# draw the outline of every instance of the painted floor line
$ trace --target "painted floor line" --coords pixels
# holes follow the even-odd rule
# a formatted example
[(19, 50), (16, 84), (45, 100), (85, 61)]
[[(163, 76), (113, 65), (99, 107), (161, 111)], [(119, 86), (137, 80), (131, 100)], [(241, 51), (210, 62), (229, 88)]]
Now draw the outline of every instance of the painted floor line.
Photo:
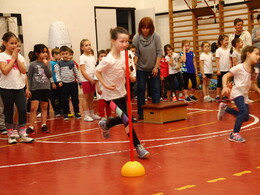
[(187, 185), (182, 187), (176, 188), (174, 189), (179, 191), (187, 189), (196, 187), (196, 185)]
[(220, 181), (226, 180), (226, 178), (219, 178), (215, 179), (207, 181), (209, 183), (214, 183)]
[(250, 171), (244, 171), (237, 173), (233, 174), (233, 176), (242, 176), (243, 175), (253, 173)]
[(185, 127), (177, 129), (165, 131), (168, 133), (169, 132), (173, 132), (186, 129), (190, 129), (198, 127), (205, 126), (216, 123), (215, 121), (213, 122), (207, 123), (193, 126)]
[[(141, 140), (145, 142), (154, 141), (162, 141), (178, 139), (182, 139), (186, 138), (197, 137), (211, 135), (227, 132), (229, 132), (233, 129), (228, 129), (230, 130), (226, 130), (215, 132), (203, 134), (199, 134), (187, 136), (175, 137), (167, 138), (163, 138), (151, 139)], [(99, 129), (100, 128), (91, 128), (93, 129), (89, 129), (76, 131), (65, 133), (58, 134), (54, 135), (47, 136), (36, 138), (34, 139), (37, 141), (41, 140), (42, 142), (43, 140), (44, 139), (49, 138), (60, 137), (58, 136), (68, 135), (85, 132), (92, 131)], [(250, 114), (250, 116), (254, 118), (254, 121), (251, 123), (247, 125), (242, 127), (241, 129), (244, 129), (253, 125), (259, 122), (259, 118), (255, 116)], [(89, 144), (96, 143), (94, 144), (103, 143), (127, 143), (130, 141), (109, 141), (105, 142), (84, 142), (87, 143), (85, 144)], [(74, 143), (72, 142), (63, 142), (66, 143)], [(83, 142), (81, 142), (80, 144), (85, 143)], [(260, 127), (254, 127), (256, 128), (260, 128)], [(62, 143), (61, 141), (60, 143)]]
[[(43, 164), (59, 162), (67, 161), (72, 160), (80, 159), (84, 159), (96, 157), (120, 153), (129, 152), (129, 150), (121, 150), (119, 151), (115, 151), (103, 153), (97, 154), (87, 155), (83, 156), (71, 157), (67, 158), (50, 160), (33, 162), (17, 164), (5, 165), (0, 166), (0, 169), (5, 168), (19, 167), (33, 165)], [(216, 137), (223, 136), (228, 134), (230, 133), (225, 133), (225, 134), (209, 136), (207, 137), (193, 139), (170, 143), (157, 145), (155, 146), (149, 146), (145, 148), (154, 148), (163, 147), (167, 146), (174, 145), (191, 142), (197, 141), (214, 138)]]

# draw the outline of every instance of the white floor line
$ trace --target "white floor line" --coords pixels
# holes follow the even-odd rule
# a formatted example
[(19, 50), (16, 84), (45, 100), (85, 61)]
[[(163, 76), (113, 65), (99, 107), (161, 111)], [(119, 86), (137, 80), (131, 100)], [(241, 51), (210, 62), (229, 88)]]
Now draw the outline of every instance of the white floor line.
[[(113, 154), (117, 154), (127, 152), (129, 152), (129, 150), (118, 150), (120, 151), (115, 151), (103, 153), (90, 155), (81, 156), (73, 157), (58, 159), (41, 161), (26, 163), (16, 164), (4, 165), (0, 166), (0, 169), (6, 168), (21, 167), (26, 166), (43, 164), (59, 162), (69, 161), (71, 160), (84, 159), (96, 157), (109, 155)], [(206, 137), (198, 138), (187, 140), (176, 142), (169, 143), (165, 144), (161, 144), (153, 146), (145, 147), (148, 148), (154, 148), (163, 147), (167, 146), (180, 144), (197, 141), (214, 138), (216, 137), (223, 136), (228, 134), (230, 133), (224, 133), (224, 134), (208, 136)], [(252, 129), (245, 130), (248, 131), (256, 128), (252, 128)]]
[[(162, 141), (166, 141), (170, 140), (181, 139), (197, 137), (205, 136), (222, 134), (223, 133), (230, 132), (233, 130), (231, 129), (227, 129), (229, 130), (224, 130), (215, 132), (200, 134), (184, 136), (176, 137), (172, 137), (151, 139), (141, 140), (141, 141), (145, 142)], [(114, 144), (125, 143), (129, 143), (129, 141), (114, 141), (96, 142), (73, 142), (55, 141), (38, 141), (36, 142), (43, 143), (47, 143), (64, 144)], [(254, 118), (254, 121), (251, 123), (242, 127), (241, 129), (244, 129), (254, 125), (258, 123), (259, 122), (259, 118), (255, 116), (250, 114), (250, 116)], [(255, 129), (260, 128), (260, 127), (255, 127), (251, 129)]]

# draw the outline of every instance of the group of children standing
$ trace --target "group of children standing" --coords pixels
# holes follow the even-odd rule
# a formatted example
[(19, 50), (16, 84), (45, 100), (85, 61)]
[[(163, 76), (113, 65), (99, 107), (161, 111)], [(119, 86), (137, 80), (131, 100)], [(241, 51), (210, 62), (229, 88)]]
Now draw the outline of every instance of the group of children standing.
[[(2, 98), (5, 112), (5, 121), (8, 137), (8, 143), (13, 144), (17, 143), (17, 141), (29, 143), (35, 140), (28, 135), (35, 131), (34, 123), (35, 123), (38, 106), (40, 105), (41, 109), (41, 132), (50, 132), (46, 124), (48, 104), (50, 98), (56, 116), (63, 115), (64, 120), (68, 120), (68, 116), (70, 109), (69, 102), (71, 98), (74, 111), (74, 117), (80, 120), (81, 116), (79, 109), (78, 84), (83, 90), (83, 99), (84, 121), (100, 120), (99, 124), (102, 129), (102, 134), (104, 138), (109, 138), (109, 129), (115, 125), (120, 124), (125, 124), (127, 136), (129, 133), (127, 111), (125, 96), (126, 96), (125, 83), (125, 59), (124, 50), (128, 48), (129, 33), (123, 28), (118, 27), (111, 30), (111, 38), (112, 48), (105, 60), (102, 59), (107, 55), (106, 51), (102, 50), (98, 53), (98, 65), (96, 68), (96, 61), (92, 53), (91, 44), (89, 40), (83, 39), (80, 43), (81, 54), (79, 67), (73, 59), (73, 50), (66, 46), (50, 51), (44, 44), (35, 44), (34, 50), (31, 54), (30, 64), (28, 72), (28, 76), (26, 76), (26, 69), (24, 57), (19, 52), (17, 48), (18, 40), (15, 34), (8, 32), (3, 37), (4, 50), (0, 55), (0, 66), (1, 70), (0, 85), (0, 94)], [(133, 131), (133, 143), (140, 158), (145, 158), (150, 154), (140, 142), (134, 130)], [(31, 99), (29, 126), (26, 125), (26, 97)], [(100, 116), (94, 114), (94, 108), (93, 101), (95, 90), (97, 93)], [(17, 107), (19, 119), (18, 125), (14, 125), (13, 115), (14, 105)], [(117, 117), (111, 117), (111, 109), (117, 112)], [(133, 73), (130, 77), (134, 80), (135, 75)], [(107, 119), (105, 116), (104, 108), (106, 111)], [(27, 93), (25, 95), (25, 84)], [(133, 72), (133, 66), (131, 72)]]
[[(164, 80), (162, 89), (164, 90), (163, 96), (166, 101), (170, 100), (175, 101), (194, 102), (198, 101), (194, 94), (197, 87), (197, 82), (196, 78), (198, 75), (197, 66), (195, 58), (195, 54), (190, 50), (190, 44), (188, 40), (182, 40), (182, 50), (179, 54), (174, 52), (172, 46), (168, 44), (164, 46), (165, 57), (161, 61), (161, 79)], [(233, 49), (232, 47), (231, 51), (228, 47), (228, 43), (229, 43), (227, 35), (220, 35), (218, 39), (218, 48), (216, 51), (216, 62), (217, 84), (216, 97), (214, 98), (210, 97), (209, 92), (209, 88), (210, 80), (213, 76), (213, 55), (211, 51), (211, 47), (210, 43), (205, 41), (201, 43), (202, 52), (199, 58), (200, 66), (200, 70), (202, 78), (202, 86), (204, 97), (203, 101), (206, 102), (222, 101), (226, 102), (230, 99), (224, 93), (221, 99), (222, 79), (225, 74), (229, 72), (230, 68), (237, 65), (241, 63), (241, 53), (243, 46), (243, 41), (239, 38), (235, 38), (232, 42)], [(189, 79), (191, 82), (191, 89), (190, 94), (188, 93)], [(178, 91), (179, 95), (175, 95)]]

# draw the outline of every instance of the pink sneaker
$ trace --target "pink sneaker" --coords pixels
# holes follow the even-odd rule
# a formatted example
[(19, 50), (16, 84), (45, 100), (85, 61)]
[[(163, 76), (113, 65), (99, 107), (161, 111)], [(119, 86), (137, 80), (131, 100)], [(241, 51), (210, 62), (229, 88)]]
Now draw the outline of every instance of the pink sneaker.
[(179, 96), (179, 101), (184, 101), (185, 100), (185, 96), (183, 95), (184, 96)]
[(222, 120), (225, 113), (225, 109), (227, 106), (228, 105), (224, 103), (220, 103), (219, 106), (219, 108), (217, 116), (218, 120)]
[(178, 101), (176, 96), (173, 96), (172, 99), (173, 103), (174, 102)]

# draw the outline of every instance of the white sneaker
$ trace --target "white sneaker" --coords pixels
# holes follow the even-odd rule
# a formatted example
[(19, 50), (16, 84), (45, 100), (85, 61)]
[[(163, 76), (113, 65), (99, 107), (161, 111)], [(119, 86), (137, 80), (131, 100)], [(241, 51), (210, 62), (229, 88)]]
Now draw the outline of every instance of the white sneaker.
[(13, 131), (10, 137), (14, 137), (15, 139), (19, 139), (20, 137), (17, 130), (13, 130)]
[(91, 117), (92, 116), (87, 115), (84, 117), (84, 121), (86, 121), (91, 122), (95, 120)]
[(248, 98), (248, 102), (251, 103), (255, 102), (251, 99), (249, 98)]
[(25, 134), (21, 135), (21, 136), (19, 140), (21, 143), (30, 143), (34, 141), (34, 139), (30, 137), (26, 134)]
[(96, 120), (100, 120), (101, 118), (101, 117), (95, 114), (91, 115), (90, 115), (92, 119)]
[(8, 143), (11, 144), (16, 144), (17, 142), (16, 138), (12, 136), (8, 137)]

